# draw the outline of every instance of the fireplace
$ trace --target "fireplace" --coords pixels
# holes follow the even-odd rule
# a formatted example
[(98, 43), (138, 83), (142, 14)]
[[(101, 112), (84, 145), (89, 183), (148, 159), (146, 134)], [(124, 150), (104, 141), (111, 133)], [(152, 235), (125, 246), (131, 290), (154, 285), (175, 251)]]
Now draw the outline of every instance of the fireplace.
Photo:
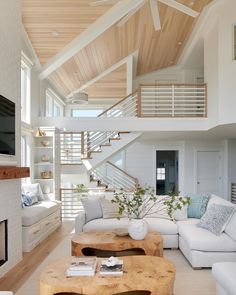
[(2, 220), (4, 221), (0, 221), (0, 266), (7, 262), (8, 258), (8, 221), (6, 220)]

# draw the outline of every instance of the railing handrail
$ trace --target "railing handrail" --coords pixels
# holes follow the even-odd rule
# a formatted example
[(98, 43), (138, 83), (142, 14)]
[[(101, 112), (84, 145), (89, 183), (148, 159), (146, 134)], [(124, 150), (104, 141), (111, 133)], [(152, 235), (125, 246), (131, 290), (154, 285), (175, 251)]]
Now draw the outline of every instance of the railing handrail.
[(130, 178), (133, 179), (134, 182), (137, 183), (138, 183), (138, 179), (132, 176), (122, 169), (109, 161), (107, 161), (108, 164), (112, 166), (116, 169), (118, 170)]
[(109, 111), (114, 108), (121, 103), (130, 97), (137, 93), (137, 91), (135, 91), (133, 92), (122, 99), (120, 100), (116, 103), (107, 109), (97, 116), (98, 117), (100, 117)]
[(143, 87), (148, 86), (146, 87), (154, 86), (152, 87), (161, 86), (188, 86), (193, 87), (197, 86), (204, 87), (208, 84), (206, 83), (160, 83), (154, 84), (144, 83), (140, 83), (139, 85), (140, 87), (145, 86)]

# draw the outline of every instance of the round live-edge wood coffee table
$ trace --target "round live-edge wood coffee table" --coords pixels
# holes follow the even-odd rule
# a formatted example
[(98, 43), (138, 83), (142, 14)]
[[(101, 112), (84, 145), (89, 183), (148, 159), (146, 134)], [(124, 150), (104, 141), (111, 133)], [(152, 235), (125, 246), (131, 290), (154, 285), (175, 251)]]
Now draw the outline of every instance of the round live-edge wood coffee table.
[(142, 249), (146, 255), (149, 255), (163, 257), (163, 239), (161, 235), (155, 232), (149, 232), (144, 240), (134, 240), (129, 236), (119, 236), (115, 235), (112, 231), (108, 231), (104, 232), (83, 232), (79, 234), (75, 234), (72, 238), (71, 243), (72, 256), (83, 256), (87, 249), (101, 250), (118, 252), (119, 251), (131, 250), (138, 249)]
[[(71, 257), (62, 258), (56, 261), (45, 268), (41, 274), (40, 281), (40, 295), (51, 295), (70, 292), (74, 294), (99, 295), (110, 295), (130, 291), (148, 291), (153, 295), (173, 295), (173, 289), (175, 277), (175, 267), (172, 262), (160, 257), (140, 255), (138, 256), (129, 256), (121, 257), (124, 264), (124, 273), (120, 276), (101, 276), (98, 272), (93, 276), (88, 276), (66, 277), (66, 271), (70, 264), (73, 258)], [(98, 261), (97, 270), (102, 259), (102, 258), (98, 258)]]

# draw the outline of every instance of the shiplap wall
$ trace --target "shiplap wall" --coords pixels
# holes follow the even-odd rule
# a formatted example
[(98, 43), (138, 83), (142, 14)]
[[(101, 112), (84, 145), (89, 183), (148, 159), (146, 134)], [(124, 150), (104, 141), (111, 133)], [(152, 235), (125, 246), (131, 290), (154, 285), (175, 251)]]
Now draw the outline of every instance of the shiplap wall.
[[(20, 0), (0, 0), (0, 93), (16, 103), (16, 157), (6, 157), (0, 156), (0, 165), (13, 164), (20, 164), (20, 73), (21, 51), (21, 25)], [(0, 277), (2, 276), (10, 269), (21, 260), (22, 256), (21, 208), (20, 185), (20, 180), (5, 180), (0, 182), (0, 220), (8, 219), (8, 262), (0, 267)]]

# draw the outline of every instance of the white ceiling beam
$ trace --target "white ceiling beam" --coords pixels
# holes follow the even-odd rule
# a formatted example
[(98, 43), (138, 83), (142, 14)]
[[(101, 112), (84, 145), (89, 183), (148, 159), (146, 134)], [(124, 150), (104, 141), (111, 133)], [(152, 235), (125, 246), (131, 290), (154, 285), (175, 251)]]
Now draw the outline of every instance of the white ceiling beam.
[(200, 13), (196, 11), (178, 2), (174, 0), (157, 0), (160, 2), (169, 6), (186, 14), (193, 17), (197, 17), (199, 14)]
[(119, 1), (121, 0), (99, 0), (97, 1), (92, 1), (89, 3), (91, 7), (92, 6), (97, 6), (106, 5), (110, 5)]
[(159, 13), (158, 4), (157, 0), (149, 0), (151, 12), (153, 21), (153, 26), (154, 24), (155, 31), (157, 31), (161, 29), (160, 17)]
[(120, 27), (124, 25), (139, 9), (148, 1), (144, 0), (142, 3), (133, 10), (131, 11), (118, 22), (117, 26)]
[(128, 13), (134, 9), (141, 4), (144, 0), (122, 0), (115, 5), (110, 9), (103, 15), (93, 23), (84, 31), (73, 40), (67, 45), (57, 54), (48, 62), (43, 66), (39, 76), (40, 79), (44, 79), (54, 71), (77, 53), (84, 48), (93, 41), (105, 31), (113, 25)]
[(128, 63), (128, 62), (132, 57), (137, 55), (137, 51), (135, 51), (128, 56), (118, 62), (114, 64), (110, 67), (104, 71), (94, 78), (88, 81), (80, 87), (75, 90), (67, 95), (67, 98), (74, 96), (72, 95), (80, 91), (83, 91), (90, 86), (103, 78), (112, 72), (117, 69), (124, 64)]

